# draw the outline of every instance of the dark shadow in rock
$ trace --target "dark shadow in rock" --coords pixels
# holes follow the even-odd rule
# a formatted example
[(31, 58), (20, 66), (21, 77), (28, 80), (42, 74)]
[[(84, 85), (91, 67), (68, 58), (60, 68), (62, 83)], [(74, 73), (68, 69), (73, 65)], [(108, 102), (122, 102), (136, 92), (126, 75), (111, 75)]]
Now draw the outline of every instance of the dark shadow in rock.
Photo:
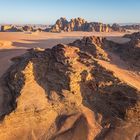
[[(119, 124), (128, 120), (127, 115), (127, 110), (135, 109), (137, 104), (140, 100), (139, 96), (139, 92), (135, 89), (122, 82), (117, 78), (115, 77), (111, 71), (108, 71), (102, 67), (95, 61), (93, 65), (94, 65), (94, 67), (90, 72), (92, 76), (92, 80), (86, 80), (88, 73), (87, 71), (83, 71), (81, 74), (82, 81), (80, 82), (81, 94), (83, 98), (83, 104), (94, 112), (96, 117), (96, 121), (100, 123), (103, 128), (101, 132), (97, 137), (97, 138), (101, 139), (102, 136), (107, 134), (110, 130), (111, 129), (116, 126), (116, 122), (120, 119)], [(135, 116), (137, 120), (139, 116), (137, 116), (131, 115), (133, 116), (129, 116), (129, 121), (132, 122)], [(98, 114), (101, 114), (102, 118), (101, 122), (99, 122), (98, 118)], [(86, 63), (84, 60), (84, 64)], [(81, 61), (82, 63), (82, 58)]]
[[(132, 40), (127, 43), (123, 44), (116, 43), (112, 41), (104, 40), (104, 47), (107, 51), (112, 52), (119, 56), (124, 62), (126, 62), (129, 67), (129, 69), (133, 71), (140, 72), (140, 47), (136, 47), (137, 42), (134, 41), (136, 40)], [(123, 65), (122, 68), (124, 69)]]
[(37, 57), (42, 56), (38, 59), (36, 59), (36, 58), (32, 60), (33, 66), (34, 75), (36, 82), (46, 91), (46, 95), (50, 100), (54, 100), (51, 98), (53, 98), (51, 94), (53, 93), (51, 92), (56, 92), (60, 99), (63, 98), (63, 95), (61, 94), (63, 90), (70, 90), (69, 83), (70, 79), (69, 78), (70, 67), (63, 53), (63, 46), (59, 45), (50, 50), (48, 49), (44, 52), (36, 52), (36, 55)]
[(14, 63), (6, 72), (0, 79), (0, 83), (2, 88), (2, 93), (1, 93), (3, 97), (3, 101), (1, 106), (2, 106), (3, 111), (1, 112), (0, 110), (0, 112), (2, 115), (0, 117), (4, 118), (4, 116), (8, 114), (14, 110), (16, 109), (17, 105), (16, 100), (20, 94), (20, 92), (23, 87), (25, 83), (24, 84), (25, 80), (24, 75), (21, 71), (25, 69), (27, 62), (28, 64), (28, 60), (24, 59), (20, 59), (20, 57), (19, 56), (20, 62), (20, 64), (18, 58), (14, 61)]
[[(87, 123), (88, 125), (86, 118), (82, 115), (76, 117), (76, 119), (69, 120), (71, 119), (69, 118), (74, 116), (72, 115), (68, 116), (65, 116), (64, 120), (61, 120), (63, 123), (64, 124), (60, 127), (64, 127), (62, 129), (58, 129), (58, 130), (55, 135), (56, 136), (54, 136), (49, 140), (57, 140), (55, 139), (62, 140), (87, 140), (88, 138), (88, 130), (89, 132), (88, 128)], [(72, 125), (70, 128), (70, 124)], [(60, 123), (60, 119), (59, 122)], [(72, 121), (74, 122), (71, 122)]]
[[(78, 48), (85, 53), (87, 53), (91, 55), (95, 58), (107, 61), (112, 60), (111, 63), (114, 64), (123, 69), (134, 71), (136, 71), (138, 74), (140, 71), (140, 47), (136, 47), (136, 44), (139, 44), (134, 40), (130, 41), (130, 39), (124, 39), (125, 40), (127, 40), (123, 43), (119, 43), (119, 40), (122, 39), (123, 41), (123, 37), (118, 39), (118, 43), (117, 41), (115, 42), (116, 36), (112, 37), (106, 36), (105, 38), (101, 37), (91, 36), (93, 37), (84, 37), (84, 38), (80, 40), (80, 39), (73, 42), (68, 45), (74, 46)], [(116, 55), (117, 57), (121, 59), (121, 62), (114, 61), (110, 55), (111, 53)], [(103, 54), (106, 53), (107, 55), (107, 56)]]

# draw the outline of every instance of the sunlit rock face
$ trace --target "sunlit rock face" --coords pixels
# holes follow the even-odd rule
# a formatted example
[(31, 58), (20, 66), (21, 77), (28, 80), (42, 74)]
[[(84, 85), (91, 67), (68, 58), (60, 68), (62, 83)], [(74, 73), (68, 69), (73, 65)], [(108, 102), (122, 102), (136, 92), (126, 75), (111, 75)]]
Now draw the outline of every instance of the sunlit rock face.
[(70, 19), (72, 20), (69, 21), (65, 19), (67, 18), (60, 18), (60, 19), (56, 21), (55, 25), (53, 25), (50, 31), (53, 32), (60, 32), (65, 31), (63, 32), (78, 31), (86, 31), (93, 32), (91, 31), (102, 32), (109, 32), (113, 30), (111, 28), (110, 25), (97, 22), (92, 22), (88, 23), (88, 22), (81, 18)]
[(40, 48), (28, 50), (28, 52), (19, 57), (13, 58), (13, 64), (3, 76), (0, 82), (3, 88), (3, 92), (2, 96), (3, 100), (0, 104), (0, 113), (2, 119), (0, 125), (0, 139), (5, 140), (62, 140), (135, 140), (139, 139), (140, 129), (140, 103), (139, 96), (140, 92), (120, 80), (120, 77), (116, 77), (113, 72), (106, 69), (99, 64), (97, 60), (110, 61), (104, 49), (107, 42), (104, 38), (96, 37), (84, 37), (82, 40), (78, 40), (68, 45), (60, 44), (55, 46), (51, 49), (40, 49)]

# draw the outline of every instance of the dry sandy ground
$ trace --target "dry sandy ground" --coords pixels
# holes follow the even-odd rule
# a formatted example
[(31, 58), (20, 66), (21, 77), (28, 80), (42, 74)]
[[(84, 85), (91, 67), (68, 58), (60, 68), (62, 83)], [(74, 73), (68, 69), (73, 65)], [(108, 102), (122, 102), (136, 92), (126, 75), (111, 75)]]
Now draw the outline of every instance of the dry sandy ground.
[[(115, 32), (113, 33), (108, 33), (82, 32), (59, 33), (35, 33), (31, 34), (21, 33), (4, 33), (0, 32), (0, 78), (12, 63), (10, 60), (11, 58), (22, 54), (27, 51), (26, 50), (26, 49), (38, 47), (43, 48), (48, 48), (52, 47), (57, 44), (62, 43), (67, 44), (79, 38), (81, 38), (84, 36), (94, 36), (92, 35), (99, 36), (104, 36), (111, 40), (115, 41), (116, 42), (124, 43), (130, 40), (121, 38), (124, 34)], [(112, 63), (110, 63), (103, 61), (99, 61), (102, 65), (108, 69), (109, 69), (114, 72), (117, 77), (119, 77), (130, 85), (140, 90), (140, 77), (129, 70), (126, 64), (116, 56), (113, 54), (109, 54), (111, 57)]]
[(11, 63), (10, 59), (15, 56), (16, 56), (20, 55), (26, 51), (26, 49), (38, 47), (43, 48), (48, 48), (52, 47), (57, 44), (62, 43), (67, 44), (74, 41), (75, 40), (84, 36), (90, 36), (94, 35), (99, 36), (106, 36), (112, 39), (118, 40), (123, 34), (121, 33), (97, 33), (91, 32), (93, 33), (87, 32), (80, 32), (62, 33), (35, 33), (31, 34), (21, 33), (14, 32), (16, 33), (10, 32), (12, 33), (4, 32), (6, 33), (0, 32), (0, 78), (2, 75), (10, 65)]

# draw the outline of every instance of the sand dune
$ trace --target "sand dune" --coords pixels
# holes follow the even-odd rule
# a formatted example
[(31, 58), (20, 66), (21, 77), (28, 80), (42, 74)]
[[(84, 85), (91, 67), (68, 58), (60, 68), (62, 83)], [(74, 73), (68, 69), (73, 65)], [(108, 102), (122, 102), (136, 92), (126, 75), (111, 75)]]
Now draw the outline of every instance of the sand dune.
[(0, 41), (0, 49), (9, 49), (13, 48), (12, 43), (12, 41)]

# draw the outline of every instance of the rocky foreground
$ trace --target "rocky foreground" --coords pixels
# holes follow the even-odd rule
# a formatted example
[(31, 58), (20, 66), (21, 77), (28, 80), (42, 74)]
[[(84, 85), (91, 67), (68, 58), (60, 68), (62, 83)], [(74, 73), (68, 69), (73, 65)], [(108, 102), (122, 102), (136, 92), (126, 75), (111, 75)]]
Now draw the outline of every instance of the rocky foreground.
[[(14, 63), (2, 77), (0, 83), (3, 88), (1, 92), (0, 113), (1, 118), (0, 129), (0, 139), (5, 140), (74, 140), (140, 140), (140, 91), (122, 80), (113, 73), (98, 63), (98, 60), (102, 60), (110, 63), (110, 59), (106, 51), (110, 50), (111, 51), (122, 56), (123, 54), (127, 55), (129, 51), (119, 53), (114, 50), (113, 46), (118, 46), (118, 44), (108, 41), (104, 38), (96, 37), (86, 37), (81, 40), (77, 40), (69, 45), (60, 44), (55, 46), (51, 49), (32, 49), (23, 55), (12, 59)], [(128, 58), (136, 62), (132, 55)], [(133, 39), (129, 42), (135, 41)], [(138, 64), (137, 68), (139, 68)]]
[(130, 67), (131, 67), (139, 72), (140, 72), (140, 32), (135, 32), (137, 33), (129, 34), (124, 35), (124, 37), (132, 39), (129, 42), (121, 45), (117, 43), (115, 43), (111, 41), (106, 41), (106, 48), (108, 48), (110, 52), (111, 51), (112, 51), (117, 54), (124, 60), (128, 63), (129, 63)]

